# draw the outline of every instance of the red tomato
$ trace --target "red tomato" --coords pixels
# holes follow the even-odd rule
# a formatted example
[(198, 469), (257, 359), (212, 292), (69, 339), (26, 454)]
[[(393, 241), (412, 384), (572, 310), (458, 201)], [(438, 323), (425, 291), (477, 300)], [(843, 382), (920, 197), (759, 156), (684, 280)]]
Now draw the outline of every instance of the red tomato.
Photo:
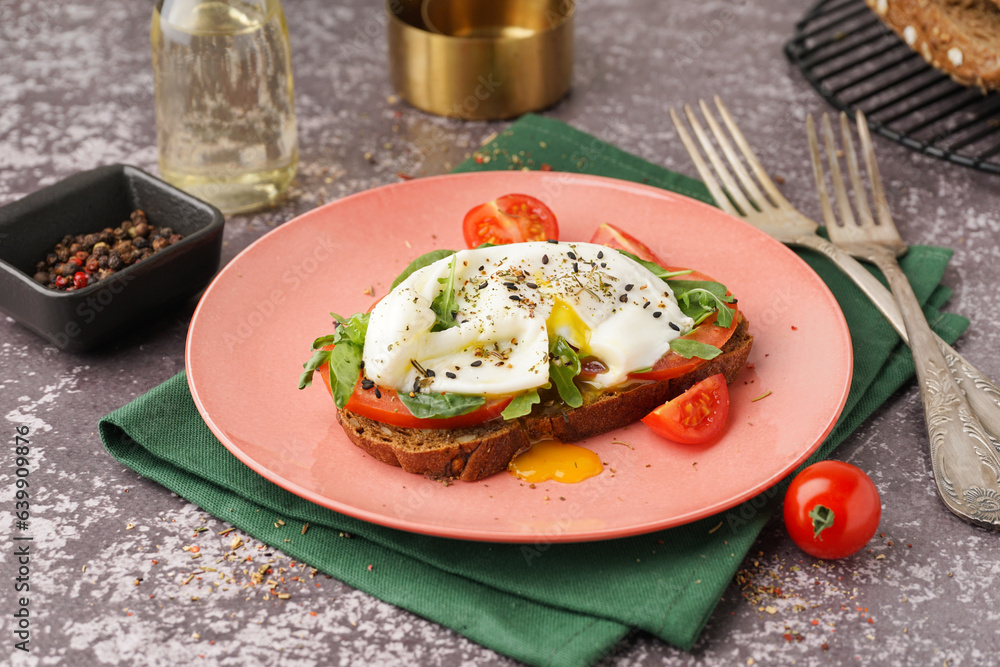
[(880, 497), (872, 480), (856, 466), (840, 461), (823, 461), (810, 466), (797, 475), (787, 490), (784, 501), (784, 520), (789, 535), (802, 550), (817, 558), (836, 559), (852, 555), (864, 547), (878, 529), (881, 513)]
[[(470, 412), (450, 418), (434, 419), (423, 419), (413, 416), (399, 399), (397, 393), (392, 389), (379, 388), (381, 398), (377, 398), (374, 388), (367, 390), (361, 388), (360, 373), (358, 382), (353, 393), (346, 404), (345, 408), (360, 415), (382, 423), (403, 427), (430, 429), (453, 429), (471, 426), (499, 417), (502, 412), (511, 401), (512, 397), (490, 399), (482, 406)], [(330, 391), (328, 365), (324, 364), (317, 369), (324, 381), (324, 385)]]
[(642, 419), (642, 422), (658, 434), (671, 440), (686, 444), (701, 444), (717, 438), (724, 428), (729, 413), (729, 399), (728, 388), (724, 377), (721, 373), (709, 377), (694, 385), (684, 393), (661, 406)]
[(474, 248), (484, 243), (500, 244), (558, 239), (558, 227), (555, 215), (543, 202), (531, 196), (519, 194), (508, 194), (497, 199), (477, 206), (466, 214), (463, 224), (463, 234), (468, 247)]
[(590, 240), (591, 243), (603, 245), (611, 248), (624, 250), (644, 260), (653, 262), (663, 266), (663, 264), (651, 249), (636, 238), (616, 226), (609, 223), (601, 223)]

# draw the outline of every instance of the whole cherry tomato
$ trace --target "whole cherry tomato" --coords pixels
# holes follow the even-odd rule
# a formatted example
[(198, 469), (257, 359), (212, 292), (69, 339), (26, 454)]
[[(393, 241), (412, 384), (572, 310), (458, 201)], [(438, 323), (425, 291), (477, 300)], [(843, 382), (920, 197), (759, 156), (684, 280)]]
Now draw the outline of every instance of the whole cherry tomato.
[(865, 546), (878, 529), (881, 513), (880, 497), (872, 480), (856, 466), (840, 461), (822, 461), (806, 468), (793, 480), (786, 493), (784, 503), (784, 518), (787, 530), (794, 542), (804, 551), (818, 558), (837, 559), (852, 555)]
[(463, 224), (463, 234), (468, 247), (474, 248), (484, 243), (500, 244), (558, 239), (558, 227), (555, 215), (543, 202), (531, 196), (519, 194), (508, 194), (497, 199), (477, 206), (466, 214)]

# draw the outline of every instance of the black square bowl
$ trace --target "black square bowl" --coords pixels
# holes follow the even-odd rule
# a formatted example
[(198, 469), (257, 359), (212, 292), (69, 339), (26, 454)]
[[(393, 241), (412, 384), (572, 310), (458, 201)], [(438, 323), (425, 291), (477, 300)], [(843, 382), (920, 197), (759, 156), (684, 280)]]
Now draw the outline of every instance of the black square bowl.
[[(219, 269), (224, 218), (218, 209), (137, 168), (126, 165), (112, 165), (81, 172), (0, 209), (0, 310), (65, 351), (80, 352), (101, 344), (129, 327), (152, 317), (169, 304), (181, 301), (203, 289)], [(143, 210), (151, 224), (172, 227), (183, 239), (93, 285), (70, 292), (51, 290), (33, 280), (36, 266), (65, 235), (97, 233), (106, 227), (117, 227), (137, 209)]]

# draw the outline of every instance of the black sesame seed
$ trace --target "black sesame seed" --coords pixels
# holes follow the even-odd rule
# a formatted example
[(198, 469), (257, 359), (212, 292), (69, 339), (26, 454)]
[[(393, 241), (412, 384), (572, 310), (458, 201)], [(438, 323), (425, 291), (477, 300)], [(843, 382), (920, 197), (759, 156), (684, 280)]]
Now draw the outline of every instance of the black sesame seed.
[(651, 303), (652, 302), (646, 301), (643, 306), (644, 309), (648, 307)]
[(575, 273), (578, 273), (579, 271), (578, 263), (576, 262), (575, 261), (572, 265), (574, 274)]
[(359, 363), (359, 369), (361, 369), (363, 370), (365, 366), (365, 364), (364, 360), (361, 360)]
[(607, 264), (602, 262), (601, 265), (600, 263), (601, 268), (607, 268)]
[(376, 398), (379, 399), (383, 396), (382, 395), (378, 387), (375, 387), (374, 393)]
[(447, 377), (453, 379), (457, 378), (457, 375), (454, 373), (449, 371), (445, 373)]
[(559, 242), (558, 240), (552, 239), (547, 239), (546, 242), (552, 244), (558, 244)]
[(604, 255), (603, 251), (599, 251), (597, 255), (598, 260), (599, 259), (603, 259)]
[(514, 294), (509, 296), (509, 299), (515, 301), (520, 301), (521, 299), (522, 298), (518, 295)]
[(628, 301), (628, 297), (626, 294), (622, 294), (621, 296), (620, 294), (619, 301), (622, 302), (626, 302)]
[(484, 265), (481, 265), (478, 269), (480, 272), (484, 270)]
[(479, 290), (484, 289), (488, 286), (488, 281), (485, 281), (478, 285), (478, 288)]
[(657, 318), (661, 317), (662, 313), (661, 311), (657, 311), (653, 313), (653, 317), (656, 318)]
[(634, 285), (635, 284), (628, 284), (623, 288), (627, 291), (629, 291), (633, 289)]
[(739, 302), (738, 301), (734, 296), (731, 303), (735, 304)]
[(365, 378), (364, 380), (363, 378), (361, 385), (364, 390), (368, 390), (374, 387), (374, 382), (372, 380)]
[(680, 331), (680, 327), (676, 324), (674, 322), (670, 322), (669, 324), (670, 328), (674, 329), (676, 331)]
[(526, 286), (532, 289), (537, 289), (537, 284), (532, 282), (528, 282), (527, 281)]
[(517, 290), (517, 288), (514, 282), (503, 282), (504, 286), (512, 290)]
[(542, 263), (544, 264), (548, 264), (549, 260), (547, 253), (542, 256)]
[(478, 367), (482, 365), (482, 360), (477, 360), (469, 364), (473, 367)]
[(435, 371), (431, 369), (426, 369), (426, 377), (435, 377), (436, 375)]
[(575, 260), (577, 259), (577, 257), (574, 252), (570, 251), (566, 253), (568, 254), (567, 255), (570, 259)]

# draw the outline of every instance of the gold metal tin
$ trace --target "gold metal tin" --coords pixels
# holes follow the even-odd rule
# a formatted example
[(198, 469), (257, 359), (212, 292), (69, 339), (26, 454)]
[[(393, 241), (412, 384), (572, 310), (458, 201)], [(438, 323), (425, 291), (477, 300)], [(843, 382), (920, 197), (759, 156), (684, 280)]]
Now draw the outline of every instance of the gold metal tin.
[(400, 96), (417, 108), (439, 115), (474, 120), (505, 119), (550, 106), (568, 92), (572, 77), (574, 0), (387, 0), (390, 73), (393, 86)]

